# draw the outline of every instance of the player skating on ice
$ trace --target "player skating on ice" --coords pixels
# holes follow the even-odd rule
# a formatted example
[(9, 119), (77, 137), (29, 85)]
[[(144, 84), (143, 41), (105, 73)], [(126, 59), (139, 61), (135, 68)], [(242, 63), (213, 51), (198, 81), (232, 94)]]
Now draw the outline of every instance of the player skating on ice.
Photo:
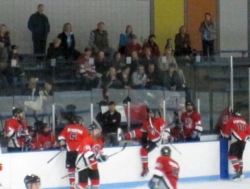
[(136, 137), (141, 138), (142, 143), (142, 147), (140, 151), (141, 158), (142, 164), (142, 171), (141, 176), (146, 176), (149, 171), (148, 168), (148, 153), (150, 152), (159, 145), (161, 144), (161, 139), (167, 140), (169, 137), (169, 129), (165, 122), (162, 118), (156, 118), (153, 110), (147, 107), (148, 119), (143, 122), (141, 129), (136, 129), (132, 131), (125, 134), (125, 139), (131, 139)]
[(24, 181), (26, 189), (40, 189), (41, 182), (40, 179), (37, 175), (31, 174), (33, 175), (29, 175), (25, 176)]
[(85, 138), (78, 149), (78, 155), (76, 163), (77, 168), (81, 169), (86, 168), (80, 171), (79, 172), (79, 183), (77, 187), (80, 189), (88, 189), (88, 181), (90, 178), (91, 185), (91, 189), (98, 189), (99, 187), (99, 182), (100, 176), (99, 178), (98, 162), (103, 162), (107, 160), (107, 156), (103, 155), (102, 150), (104, 144), (100, 137), (101, 133), (101, 128), (95, 124), (93, 124), (89, 126), (89, 128), (90, 136)]
[(161, 156), (157, 158), (155, 168), (153, 172), (153, 176), (151, 180), (149, 181), (148, 185), (150, 189), (177, 189), (177, 184), (179, 177), (179, 165), (176, 161), (171, 158), (171, 151), (170, 147), (166, 146), (163, 146), (161, 150)]
[(13, 118), (10, 119), (6, 121), (5, 128), (5, 133), (8, 138), (8, 152), (15, 152), (24, 150), (25, 140), (26, 142), (27, 138), (31, 138), (28, 133), (28, 129), (27, 124), (23, 121), (24, 117), (24, 113), (22, 109), (18, 108), (14, 108), (12, 112)]
[(243, 171), (243, 161), (242, 159), (244, 151), (247, 138), (250, 134), (250, 128), (246, 121), (242, 118), (240, 113), (238, 112), (233, 112), (232, 115), (233, 117), (230, 118), (226, 124), (223, 130), (221, 130), (221, 133), (223, 137), (228, 138), (231, 136), (231, 142), (229, 152), (229, 159), (231, 162), (233, 166), (236, 173), (236, 174), (233, 178), (234, 181), (239, 180), (244, 178)]
[(185, 107), (186, 105), (186, 112), (183, 113), (181, 117), (181, 121), (183, 125), (183, 133), (186, 141), (200, 141), (200, 136), (203, 129), (202, 126), (201, 119), (201, 115), (194, 109), (194, 105), (192, 102), (188, 101), (187, 100)]
[(61, 148), (65, 148), (67, 149), (66, 158), (66, 168), (68, 169), (68, 173), (70, 173), (69, 178), (71, 189), (75, 189), (75, 164), (77, 156), (77, 149), (80, 145), (84, 138), (85, 138), (90, 135), (89, 134), (88, 129), (86, 129), (83, 125), (83, 120), (81, 117), (77, 116), (72, 116), (70, 120), (67, 120), (72, 123), (66, 126), (58, 137), (59, 143), (61, 147)]

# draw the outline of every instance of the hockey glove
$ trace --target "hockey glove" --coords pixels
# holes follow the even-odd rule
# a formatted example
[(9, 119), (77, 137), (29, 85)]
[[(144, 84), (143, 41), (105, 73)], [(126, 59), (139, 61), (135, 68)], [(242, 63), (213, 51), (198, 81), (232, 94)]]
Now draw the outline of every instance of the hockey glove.
[(17, 132), (17, 137), (24, 137), (28, 135), (22, 132)]
[(99, 154), (101, 155), (97, 155), (97, 158), (96, 156), (97, 161), (101, 163), (107, 161), (108, 157), (105, 155)]
[(193, 139), (201, 137), (200, 136), (200, 132), (198, 130), (194, 130), (191, 135), (192, 140)]
[(60, 140), (59, 142), (61, 149), (65, 149), (66, 148), (66, 144), (65, 140)]

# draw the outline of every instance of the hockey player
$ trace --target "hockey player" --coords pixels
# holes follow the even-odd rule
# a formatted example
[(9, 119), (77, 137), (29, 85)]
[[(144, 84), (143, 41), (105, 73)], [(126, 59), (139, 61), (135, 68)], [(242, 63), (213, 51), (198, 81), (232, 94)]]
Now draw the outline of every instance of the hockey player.
[(8, 138), (8, 152), (13, 152), (22, 151), (24, 148), (25, 138), (29, 137), (28, 132), (27, 124), (23, 121), (24, 115), (23, 110), (19, 108), (15, 108), (12, 112), (13, 118), (10, 119), (6, 121), (5, 126), (5, 133)]
[[(82, 142), (78, 150), (78, 155), (76, 163), (77, 168), (86, 168), (79, 172), (79, 181), (78, 188), (83, 189), (88, 189), (88, 179), (90, 179), (92, 187), (90, 188), (94, 189), (98, 189), (99, 187), (99, 177), (98, 162), (103, 162), (107, 160), (107, 156), (103, 155), (102, 150), (103, 146), (103, 142), (100, 138), (101, 132), (101, 128), (95, 124), (93, 124), (89, 126), (89, 128), (90, 136), (85, 138)], [(85, 164), (81, 166), (81, 164)]]
[(232, 113), (233, 117), (229, 119), (221, 133), (223, 137), (228, 138), (231, 136), (231, 143), (229, 151), (229, 159), (231, 162), (235, 170), (236, 174), (233, 178), (233, 180), (238, 180), (244, 178), (243, 171), (243, 162), (242, 158), (244, 151), (247, 138), (250, 134), (250, 128), (246, 121), (242, 118), (240, 113), (238, 112), (234, 112)]
[(59, 147), (58, 146), (55, 135), (51, 133), (51, 129), (49, 125), (45, 123), (44, 122), (43, 127), (41, 133), (38, 134), (38, 139), (41, 145), (43, 150), (55, 149)]
[(179, 177), (179, 164), (170, 157), (171, 155), (171, 151), (170, 147), (166, 146), (163, 146), (161, 150), (161, 156), (157, 158), (156, 164), (152, 179), (150, 180), (148, 185), (150, 189), (177, 189), (177, 184)]
[(24, 181), (26, 189), (40, 189), (40, 185), (42, 184), (40, 184), (41, 180), (40, 182), (40, 177), (37, 176), (33, 174), (31, 175), (29, 175), (25, 176)]
[(154, 113), (152, 109), (147, 108), (148, 118), (148, 119), (143, 122), (141, 129), (136, 129), (132, 131), (125, 134), (125, 139), (131, 139), (136, 137), (141, 138), (142, 143), (142, 147), (140, 151), (141, 158), (142, 162), (142, 166), (143, 170), (142, 171), (141, 176), (145, 176), (149, 173), (148, 166), (148, 153), (150, 152), (160, 144), (162, 139), (164, 140), (168, 140), (169, 136), (169, 129), (165, 122), (162, 118), (156, 118)]
[(89, 134), (88, 129), (87, 130), (83, 124), (83, 119), (79, 116), (74, 116), (70, 119), (72, 123), (66, 126), (58, 137), (59, 143), (62, 149), (66, 147), (67, 151), (66, 156), (66, 167), (68, 170), (69, 175), (70, 173), (69, 180), (71, 186), (71, 189), (75, 189), (75, 167), (76, 169), (75, 164), (77, 156), (77, 149), (80, 145), (84, 138), (85, 138), (90, 135)]
[(28, 126), (28, 131), (31, 138), (29, 139), (32, 141), (27, 141), (26, 139), (26, 146), (27, 146), (29, 151), (33, 151), (42, 150), (42, 146), (39, 141), (38, 138), (38, 136), (34, 127), (30, 126)]
[(202, 127), (201, 120), (201, 115), (194, 109), (194, 105), (192, 102), (188, 101), (187, 100), (185, 107), (186, 105), (186, 112), (182, 114), (181, 119), (181, 121), (183, 125), (183, 130), (184, 136), (186, 141), (200, 141), (200, 136), (203, 129)]

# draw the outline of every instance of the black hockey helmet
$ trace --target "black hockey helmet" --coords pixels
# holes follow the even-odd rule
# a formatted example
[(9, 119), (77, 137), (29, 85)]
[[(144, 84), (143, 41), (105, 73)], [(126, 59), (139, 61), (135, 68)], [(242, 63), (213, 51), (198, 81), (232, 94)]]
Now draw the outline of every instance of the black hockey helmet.
[(25, 176), (24, 181), (26, 188), (28, 189), (28, 184), (30, 184), (40, 182), (40, 177), (36, 175), (32, 174), (33, 175), (29, 175)]
[(31, 132), (36, 132), (36, 128), (32, 126), (28, 126), (28, 131)]
[(186, 108), (188, 106), (193, 106), (194, 108), (194, 106), (193, 102), (189, 101), (188, 100), (185, 104)]
[(23, 112), (23, 110), (19, 108), (15, 108), (12, 110), (12, 114), (15, 118), (16, 117)]
[(81, 116), (73, 116), (72, 118), (72, 122), (78, 124), (82, 124), (84, 120)]
[(100, 129), (96, 124), (92, 124), (88, 127), (89, 131), (92, 131), (96, 129)]
[(237, 117), (241, 117), (241, 113), (238, 111), (232, 111), (233, 116)]
[(152, 108), (148, 107), (147, 108), (147, 113), (155, 113), (155, 112)]
[(163, 147), (162, 147), (161, 151), (161, 155), (166, 156), (170, 156), (171, 154), (171, 148), (169, 146), (165, 146)]

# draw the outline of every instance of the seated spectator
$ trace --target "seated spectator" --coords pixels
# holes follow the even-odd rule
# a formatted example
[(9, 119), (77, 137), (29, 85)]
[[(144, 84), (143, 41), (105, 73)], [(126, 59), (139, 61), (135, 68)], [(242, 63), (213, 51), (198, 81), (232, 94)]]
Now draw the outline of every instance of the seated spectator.
[(97, 74), (98, 77), (100, 78), (105, 75), (106, 75), (110, 66), (110, 64), (108, 60), (106, 59), (104, 51), (99, 51), (98, 56), (95, 60), (95, 66)]
[(53, 83), (51, 79), (46, 79), (44, 86), (43, 95), (46, 97), (53, 96)]
[(9, 31), (7, 31), (6, 26), (5, 24), (1, 24), (0, 27), (0, 42), (1, 40), (4, 44), (4, 45), (7, 49), (8, 50), (9, 50), (11, 43), (9, 33)]
[(137, 68), (137, 71), (132, 74), (132, 87), (136, 89), (141, 89), (145, 88), (145, 86), (147, 82), (147, 75), (145, 73), (145, 69), (143, 65), (139, 65)]
[(108, 33), (105, 29), (104, 31), (104, 22), (99, 22), (96, 29), (91, 32), (89, 40), (89, 44), (92, 48), (94, 53), (96, 54), (100, 51), (103, 51), (107, 57), (112, 58), (114, 53), (114, 50), (109, 46), (109, 42)]
[(61, 39), (59, 38), (55, 38), (53, 41), (53, 43), (51, 43), (47, 51), (47, 58), (50, 59), (63, 59), (64, 57), (64, 50), (61, 46)]
[(131, 56), (133, 51), (137, 52), (137, 53), (139, 56), (142, 52), (142, 48), (140, 44), (139, 45), (137, 37), (136, 35), (132, 35), (132, 41), (126, 46), (125, 51), (125, 55), (127, 56)]
[(36, 100), (39, 95), (39, 91), (37, 87), (37, 84), (38, 78), (30, 78), (29, 82), (27, 86), (22, 93), (23, 96), (29, 96), (29, 100), (33, 101)]
[(19, 82), (20, 86), (21, 87), (25, 87), (26, 80), (25, 77), (25, 73), (23, 69), (21, 67), (20, 60), (21, 58), (19, 54), (18, 53), (18, 48), (16, 45), (12, 45), (11, 47), (10, 56), (10, 63), (4, 72), (3, 72), (7, 79), (8, 83), (12, 86), (16, 87)]
[(127, 66), (123, 66), (122, 68), (122, 72), (121, 72), (117, 74), (117, 78), (122, 82), (123, 88), (128, 89), (130, 89), (131, 84), (132, 80), (131, 82), (130, 69), (130, 67), (126, 65)]
[(176, 64), (176, 69), (178, 69), (178, 66), (176, 60), (173, 55), (172, 50), (172, 48), (168, 47), (165, 50), (165, 54), (158, 59), (158, 63), (157, 65), (160, 70), (164, 71), (168, 70), (168, 67), (170, 63), (172, 63)]
[(147, 74), (147, 79), (146, 88), (153, 89), (161, 89), (162, 87), (162, 73), (159, 71), (157, 69), (154, 64), (149, 64), (149, 66), (148, 66), (146, 74)]
[(186, 32), (186, 28), (185, 26), (181, 26), (179, 30), (179, 32), (180, 33), (176, 34), (175, 39), (175, 56), (181, 56), (189, 58), (192, 52), (190, 44), (191, 44), (189, 35)]
[(90, 61), (92, 50), (88, 48), (86, 48), (84, 53), (77, 59), (77, 74), (81, 81), (81, 88), (83, 88), (86, 90), (90, 90), (93, 88), (97, 88), (99, 82), (99, 78), (96, 75), (96, 71), (94, 62), (90, 62)]
[(101, 79), (101, 87), (106, 89), (110, 88), (117, 89), (121, 89), (123, 85), (122, 86), (122, 82), (118, 79), (116, 75), (116, 71), (114, 67), (110, 67), (109, 70), (108, 74), (107, 75), (103, 75)]
[(111, 66), (115, 68), (117, 73), (120, 73), (121, 72), (121, 68), (127, 64), (125, 62), (123, 58), (122, 60), (121, 54), (120, 52), (116, 52), (114, 55), (114, 58), (111, 64)]
[(139, 64), (139, 59), (138, 55), (136, 51), (133, 51), (132, 54), (131, 60), (130, 71), (130, 75), (131, 75), (136, 71)]
[(44, 124), (42, 130), (38, 136), (38, 139), (41, 145), (43, 150), (47, 150), (54, 149), (58, 148), (58, 145), (56, 140), (55, 135), (54, 136), (51, 132), (51, 129), (49, 125), (45, 123)]
[(143, 47), (143, 51), (147, 48), (149, 48), (151, 52), (151, 55), (156, 58), (158, 58), (160, 55), (160, 51), (158, 46), (155, 42), (155, 35), (151, 34), (148, 39), (148, 42), (146, 43), (144, 43)]
[(120, 34), (119, 45), (119, 51), (122, 55), (125, 54), (125, 49), (126, 47), (131, 41), (133, 33), (132, 27), (129, 25), (126, 27), (125, 34)]
[(169, 64), (169, 69), (164, 72), (163, 76), (162, 80), (163, 78), (163, 87), (167, 89), (168, 90), (175, 91), (182, 90), (183, 88), (181, 81), (181, 79), (177, 71), (176, 70), (176, 64), (172, 63)]
[(168, 38), (166, 43), (165, 50), (167, 48), (171, 48), (172, 50), (172, 54), (174, 52), (173, 49), (173, 42), (171, 38)]
[(72, 31), (72, 25), (69, 23), (65, 23), (63, 27), (63, 31), (57, 37), (57, 38), (61, 39), (61, 46), (63, 49), (64, 55), (66, 59), (71, 59), (75, 60), (80, 56), (80, 52), (75, 49), (75, 40), (74, 35)]
[(144, 55), (142, 56), (140, 60), (140, 64), (144, 66), (146, 70), (147, 70), (147, 69), (150, 64), (155, 64), (156, 66), (156, 59), (152, 56), (151, 51), (152, 50), (148, 47), (144, 49)]

